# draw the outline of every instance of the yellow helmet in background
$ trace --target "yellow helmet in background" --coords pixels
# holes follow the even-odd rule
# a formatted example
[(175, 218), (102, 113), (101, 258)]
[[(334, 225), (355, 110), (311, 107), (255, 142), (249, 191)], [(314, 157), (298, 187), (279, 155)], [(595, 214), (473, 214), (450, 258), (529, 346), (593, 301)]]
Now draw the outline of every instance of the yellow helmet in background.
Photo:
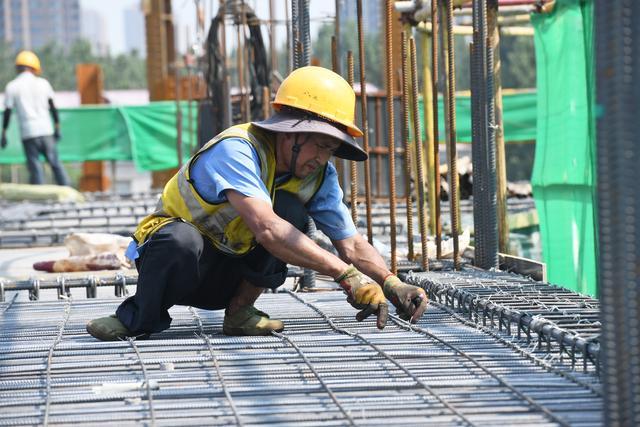
[(39, 58), (31, 51), (23, 50), (16, 56), (15, 65), (18, 66), (24, 66), (32, 68), (39, 75), (41, 71), (41, 66)]
[(344, 125), (349, 136), (360, 137), (364, 134), (355, 124), (355, 114), (356, 100), (355, 93), (346, 80), (332, 71), (322, 67), (312, 66), (307, 66), (296, 69), (284, 79), (276, 94), (273, 106), (276, 111), (280, 111), (281, 107), (286, 106), (308, 111), (329, 121)]

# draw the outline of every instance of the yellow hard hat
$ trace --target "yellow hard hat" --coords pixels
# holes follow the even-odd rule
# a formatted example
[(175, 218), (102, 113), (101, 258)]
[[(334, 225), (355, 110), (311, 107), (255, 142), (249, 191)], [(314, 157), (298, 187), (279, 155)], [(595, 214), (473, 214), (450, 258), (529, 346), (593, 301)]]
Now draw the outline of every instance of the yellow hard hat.
[(288, 77), (284, 79), (276, 94), (273, 106), (276, 111), (280, 111), (281, 107), (286, 106), (310, 112), (330, 121), (344, 126), (348, 134), (354, 137), (360, 137), (364, 134), (355, 124), (355, 111), (356, 101), (355, 94), (351, 86), (341, 76), (326, 68), (314, 66), (306, 66), (294, 70)]
[(16, 56), (15, 65), (18, 66), (26, 66), (32, 68), (38, 75), (41, 71), (41, 67), (39, 58), (31, 51), (23, 50)]

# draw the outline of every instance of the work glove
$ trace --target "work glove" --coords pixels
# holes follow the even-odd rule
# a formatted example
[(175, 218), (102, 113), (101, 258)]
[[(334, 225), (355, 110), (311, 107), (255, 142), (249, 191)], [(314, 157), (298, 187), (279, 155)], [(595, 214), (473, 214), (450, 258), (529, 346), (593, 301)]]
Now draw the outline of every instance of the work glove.
[(336, 280), (347, 295), (347, 301), (356, 309), (361, 310), (356, 316), (357, 321), (361, 321), (375, 313), (377, 316), (377, 327), (382, 330), (385, 326), (388, 318), (388, 305), (381, 287), (376, 283), (369, 280), (351, 264)]
[(55, 127), (53, 136), (55, 141), (58, 142), (61, 138), (60, 131), (58, 127)]
[(2, 135), (0, 139), (0, 149), (5, 149), (8, 143), (6, 136), (3, 132)]
[(422, 315), (426, 309), (428, 302), (428, 298), (424, 289), (411, 285), (402, 282), (397, 276), (390, 274), (385, 280), (383, 286), (384, 295), (392, 302), (397, 309), (397, 313), (403, 319), (415, 324)]

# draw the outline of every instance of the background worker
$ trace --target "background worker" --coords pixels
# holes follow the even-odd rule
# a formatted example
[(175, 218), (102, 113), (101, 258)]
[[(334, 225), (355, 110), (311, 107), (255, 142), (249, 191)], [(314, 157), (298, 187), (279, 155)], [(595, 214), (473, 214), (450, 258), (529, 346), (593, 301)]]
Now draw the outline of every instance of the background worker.
[[(0, 140), (0, 146), (3, 150), (7, 145), (6, 131), (10, 121), (11, 114), (14, 109), (17, 113), (21, 137), (26, 158), (30, 179), (30, 184), (44, 184), (43, 169), (38, 156), (43, 155), (52, 168), (55, 181), (59, 185), (69, 185), (68, 177), (58, 157), (56, 143), (60, 138), (60, 130), (58, 113), (53, 100), (54, 93), (52, 87), (46, 79), (38, 76), (41, 72), (41, 66), (38, 58), (32, 51), (21, 51), (17, 56), (15, 61), (17, 77), (8, 83), (5, 89), (5, 100), (2, 133)], [(51, 118), (53, 118), (54, 125), (52, 125)]]
[[(170, 326), (171, 319), (167, 310), (176, 303), (207, 309), (226, 309), (222, 331), (228, 335), (266, 335), (284, 329), (284, 324), (253, 307), (255, 302), (265, 289), (275, 289), (285, 281), (288, 263), (312, 269), (335, 279), (346, 293), (348, 301), (361, 312), (357, 315), (359, 321), (375, 313), (379, 329), (385, 326), (388, 314), (386, 298), (390, 299), (402, 317), (415, 322), (426, 310), (427, 298), (423, 289), (403, 283), (388, 270), (382, 257), (357, 231), (345, 205), (334, 166), (328, 162), (331, 156), (358, 161), (366, 160), (367, 155), (355, 141), (354, 136), (363, 136), (354, 123), (355, 94), (349, 84), (337, 74), (321, 67), (304, 67), (296, 70), (282, 82), (273, 104), (276, 113), (267, 120), (231, 127), (208, 142), (165, 186), (157, 211), (143, 220), (134, 234), (136, 242), (129, 248), (139, 272), (136, 294), (123, 302), (114, 316), (91, 320), (86, 330), (99, 340), (113, 340), (162, 331)], [(308, 214), (332, 241), (341, 257), (324, 250), (304, 234), (308, 223)]]

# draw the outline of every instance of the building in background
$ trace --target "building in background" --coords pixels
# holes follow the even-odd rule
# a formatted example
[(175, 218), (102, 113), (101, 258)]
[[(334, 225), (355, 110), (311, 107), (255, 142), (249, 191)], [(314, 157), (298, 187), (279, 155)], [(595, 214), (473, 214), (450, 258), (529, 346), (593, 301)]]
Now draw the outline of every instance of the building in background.
[(90, 9), (82, 9), (81, 14), (81, 37), (87, 40), (91, 45), (93, 54), (100, 56), (106, 56), (109, 52), (109, 44), (107, 34), (107, 26), (104, 17), (97, 11)]
[[(383, 2), (379, 1), (371, 0), (362, 2), (363, 16), (363, 24), (364, 28), (371, 32), (377, 32), (383, 23), (382, 6)], [(350, 21), (355, 23), (357, 18), (357, 13), (356, 0), (338, 0), (339, 4), (340, 12), (339, 18), (341, 23), (344, 24)]]
[(65, 47), (69, 46), (80, 37), (80, 13), (79, 0), (0, 0), (0, 34), (3, 40), (16, 50), (25, 49), (36, 49), (52, 42)]
[(136, 50), (141, 57), (146, 57), (145, 25), (144, 16), (142, 10), (139, 8), (135, 8), (131, 9), (124, 10), (125, 40), (125, 48), (127, 52), (130, 52)]

